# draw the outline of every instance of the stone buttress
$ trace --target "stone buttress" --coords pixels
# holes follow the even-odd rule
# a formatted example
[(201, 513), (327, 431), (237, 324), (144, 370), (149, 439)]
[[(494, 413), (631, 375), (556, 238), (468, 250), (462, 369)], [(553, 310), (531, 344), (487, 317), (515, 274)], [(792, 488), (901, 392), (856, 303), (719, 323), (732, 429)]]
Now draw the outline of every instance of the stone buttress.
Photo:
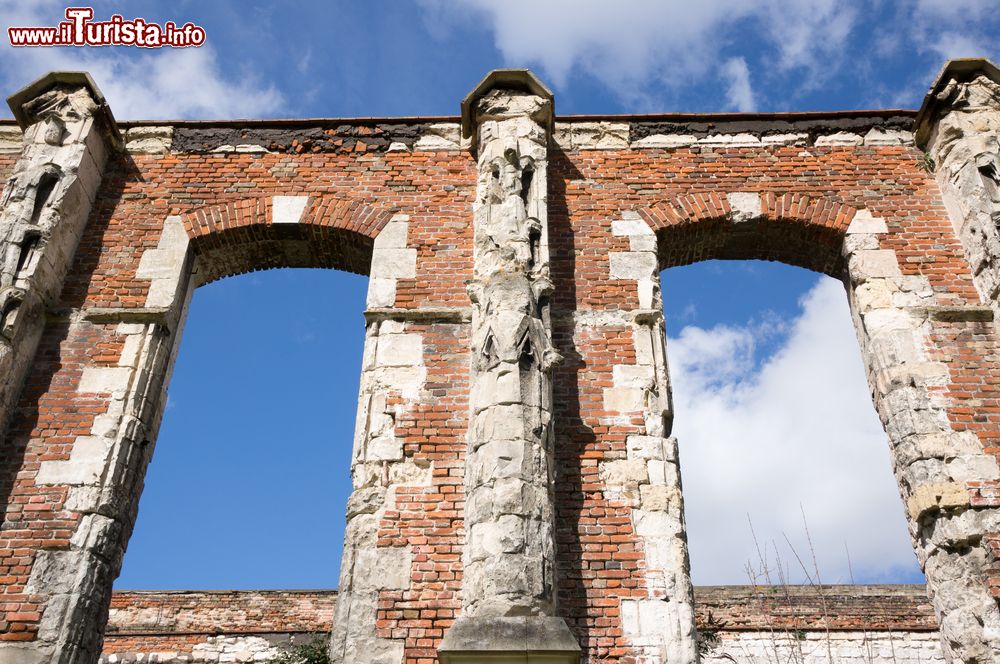
[(374, 664), (401, 664), (404, 660), (404, 640), (386, 637), (377, 626), (380, 596), (409, 589), (413, 554), (410, 546), (379, 546), (377, 532), (387, 510), (393, 510), (398, 487), (429, 484), (430, 468), (404, 456), (402, 438), (396, 435), (397, 418), (411, 405), (418, 401), (427, 376), (423, 355), (424, 341), (421, 334), (411, 331), (401, 311), (395, 309), (397, 280), (414, 277), (418, 250), (407, 246), (409, 220), (406, 215), (395, 215), (375, 239), (367, 301), (368, 309), (359, 401), (351, 466), (354, 490), (348, 502), (344, 548), (330, 650), (331, 660), (338, 663), (367, 662)]
[(629, 294), (626, 308), (619, 312), (593, 311), (575, 313), (575, 336), (582, 338), (599, 330), (620, 330), (631, 342), (635, 363), (613, 364), (611, 385), (603, 389), (602, 402), (609, 426), (642, 422), (635, 433), (627, 433), (625, 455), (600, 461), (599, 474), (608, 496), (629, 506), (631, 527), (642, 543), (645, 564), (641, 594), (621, 598), (621, 632), (640, 661), (688, 664), (699, 662), (682, 487), (678, 440), (671, 435), (674, 414), (666, 350), (663, 302), (660, 286), (656, 235), (638, 213), (624, 210), (620, 219), (611, 220), (611, 236), (628, 241), (628, 251), (609, 252), (609, 280), (622, 283)]
[(120, 140), (115, 123), (100, 91), (87, 73), (63, 72), (46, 75), (9, 98), (10, 106), (24, 133), (22, 153), (4, 189), (0, 205), (0, 441), (4, 433), (44, 328), (46, 311), (55, 305), (98, 191), (108, 153)]
[[(1000, 654), (1000, 467), (986, 430), (980, 433), (980, 441), (970, 429), (943, 437), (937, 424), (925, 424), (918, 416), (927, 403), (936, 406), (932, 393), (930, 397), (897, 399), (897, 420), (917, 423), (910, 447), (896, 453), (895, 462), (907, 461), (906, 475), (912, 483), (922, 484), (907, 501), (910, 528), (940, 623), (943, 650), (948, 661), (975, 662), (998, 661)], [(915, 140), (926, 152), (924, 167), (934, 174), (957, 237), (961, 244), (983, 307), (967, 306), (969, 313), (932, 311), (929, 316), (960, 330), (965, 349), (976, 349), (996, 333), (1000, 312), (1000, 69), (987, 60), (950, 60), (932, 86), (917, 117)], [(991, 402), (979, 397), (973, 419), (986, 423)], [(912, 381), (895, 395), (921, 387), (919, 381)], [(865, 356), (876, 362), (893, 353), (871, 353)], [(927, 339), (920, 350), (935, 350), (933, 340)]]
[(557, 611), (553, 489), (552, 367), (562, 359), (552, 343), (546, 197), (546, 170), (548, 135), (552, 120), (552, 96), (528, 71), (493, 71), (464, 101), (464, 118), (478, 158), (478, 176), (474, 214), (474, 276), (467, 289), (473, 304), (469, 425), (465, 477), (465, 546), (463, 555), (462, 614), (446, 635), (438, 653), (442, 663), (480, 663), (483, 657), (517, 657), (506, 661), (578, 662), (580, 648)]

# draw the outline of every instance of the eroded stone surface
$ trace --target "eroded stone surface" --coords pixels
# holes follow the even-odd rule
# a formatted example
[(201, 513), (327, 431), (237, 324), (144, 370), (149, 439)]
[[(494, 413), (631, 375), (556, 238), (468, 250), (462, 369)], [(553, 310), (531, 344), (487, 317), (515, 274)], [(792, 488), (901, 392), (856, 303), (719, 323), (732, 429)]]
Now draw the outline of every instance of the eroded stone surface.
[(170, 151), (174, 132), (174, 128), (170, 126), (135, 126), (128, 129), (125, 133), (125, 147), (128, 152), (134, 154), (164, 154)]
[(551, 109), (546, 99), (494, 89), (479, 100), (477, 109), (479, 174), (474, 212), (474, 279), (468, 290), (473, 303), (470, 431), (466, 462), (466, 545), (463, 557), (463, 616), (495, 618), (555, 614), (555, 558), (553, 536), (552, 476), (551, 369), (561, 358), (552, 345), (548, 316), (549, 282), (545, 198), (546, 166), (546, 122)]
[(1000, 83), (983, 74), (966, 83), (951, 79), (936, 96), (936, 101), (944, 106), (943, 114), (934, 126), (926, 148), (955, 228), (964, 245), (975, 276), (975, 282), (981, 293), (996, 309), (1000, 291), (1000, 170)]
[(973, 507), (968, 486), (996, 480), (997, 459), (985, 455), (975, 435), (953, 429), (940, 396), (942, 388), (951, 382), (947, 365), (931, 361), (927, 350), (932, 347), (932, 325), (927, 308), (935, 297), (925, 277), (904, 277), (895, 250), (876, 248), (887, 229), (868, 213), (857, 213), (844, 246), (847, 259), (852, 309), (878, 411), (889, 437), (897, 481), (907, 506), (912, 542), (928, 579), (928, 588), (941, 621), (941, 639), (946, 659), (977, 664), (987, 664), (1000, 649), (1000, 611), (986, 581), (984, 538), (1000, 526), (998, 510)]
[(106, 128), (98, 116), (98, 105), (87, 86), (56, 85), (25, 101), (20, 110), (29, 123), (24, 130), (21, 154), (6, 184), (0, 203), (0, 386), (0, 435), (4, 429), (43, 330), (45, 310), (52, 306), (59, 293), (96, 197), (108, 151), (105, 139)]
[[(408, 332), (405, 324), (390, 320), (368, 322), (352, 463), (353, 492), (349, 500), (337, 605), (330, 647), (331, 660), (335, 662), (371, 661), (380, 664), (401, 664), (405, 645), (401, 639), (386, 638), (378, 633), (376, 619), (380, 593), (409, 589), (413, 561), (410, 547), (379, 546), (376, 539), (377, 528), (386, 511), (395, 508), (395, 491), (400, 487), (429, 484), (431, 468), (405, 456), (401, 439), (395, 436), (396, 421), (420, 396), (426, 376), (423, 357), (423, 344), (419, 334)], [(382, 245), (387, 247), (404, 246), (406, 241), (405, 219), (397, 219), (395, 223), (403, 225), (389, 230)]]

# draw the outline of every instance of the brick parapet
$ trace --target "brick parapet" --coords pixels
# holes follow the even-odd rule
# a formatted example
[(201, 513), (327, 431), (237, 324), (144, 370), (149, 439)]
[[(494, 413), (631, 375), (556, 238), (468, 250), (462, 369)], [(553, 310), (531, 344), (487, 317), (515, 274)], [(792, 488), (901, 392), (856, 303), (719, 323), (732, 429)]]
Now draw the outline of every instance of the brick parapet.
[(936, 632), (938, 628), (932, 606), (922, 585), (835, 585), (831, 586), (695, 586), (695, 598), (698, 624), (703, 628), (712, 625), (724, 631), (811, 630)]
[(194, 591), (180, 590), (176, 591), (117, 591), (112, 597), (107, 630), (107, 638), (146, 636), (287, 633), (320, 633), (330, 631), (337, 594), (335, 590), (262, 590)]
[[(118, 591), (113, 594), (104, 647), (104, 655), (140, 652), (182, 650), (209, 637), (247, 635), (325, 635), (330, 631), (337, 594), (335, 590), (270, 590), (180, 591)], [(699, 629), (722, 632), (815, 631), (843, 631), (935, 632), (937, 628), (932, 609), (922, 585), (856, 585), (812, 587), (804, 586), (695, 586), (696, 615)]]

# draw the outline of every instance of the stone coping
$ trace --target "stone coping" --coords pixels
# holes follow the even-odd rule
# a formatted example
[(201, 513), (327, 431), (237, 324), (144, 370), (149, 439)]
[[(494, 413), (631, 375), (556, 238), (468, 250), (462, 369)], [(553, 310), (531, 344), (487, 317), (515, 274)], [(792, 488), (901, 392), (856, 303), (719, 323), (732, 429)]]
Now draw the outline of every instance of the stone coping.
[[(711, 149), (795, 146), (838, 148), (912, 145), (915, 111), (903, 110), (853, 111), (753, 114), (720, 113), (716, 114), (584, 115), (556, 117), (550, 146), (566, 151), (597, 150), (705, 148)], [(129, 154), (276, 153), (442, 151), (469, 150), (471, 142), (462, 137), (458, 117), (415, 117), (381, 118), (370, 117), (269, 120), (183, 121), (134, 121), (118, 123)], [(0, 121), (0, 152), (20, 152), (20, 131), (13, 121)]]

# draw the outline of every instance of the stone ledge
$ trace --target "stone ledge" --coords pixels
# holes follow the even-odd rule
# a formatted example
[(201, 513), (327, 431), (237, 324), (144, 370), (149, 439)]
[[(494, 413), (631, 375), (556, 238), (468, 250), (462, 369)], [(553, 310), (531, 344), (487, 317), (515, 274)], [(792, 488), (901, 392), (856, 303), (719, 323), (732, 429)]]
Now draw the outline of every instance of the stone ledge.
[(994, 320), (994, 312), (992, 308), (985, 306), (932, 306), (919, 308), (920, 312), (925, 314), (931, 320), (942, 322), (989, 322)]
[(451, 323), (463, 323), (471, 321), (472, 313), (471, 307), (423, 307), (418, 309), (388, 308), (370, 308), (363, 313), (367, 322), (381, 321), (388, 320), (406, 322)]
[(172, 311), (170, 307), (137, 307), (135, 308), (91, 308), (82, 311), (82, 318), (90, 322), (99, 323), (132, 323), (155, 324), (166, 324)]

